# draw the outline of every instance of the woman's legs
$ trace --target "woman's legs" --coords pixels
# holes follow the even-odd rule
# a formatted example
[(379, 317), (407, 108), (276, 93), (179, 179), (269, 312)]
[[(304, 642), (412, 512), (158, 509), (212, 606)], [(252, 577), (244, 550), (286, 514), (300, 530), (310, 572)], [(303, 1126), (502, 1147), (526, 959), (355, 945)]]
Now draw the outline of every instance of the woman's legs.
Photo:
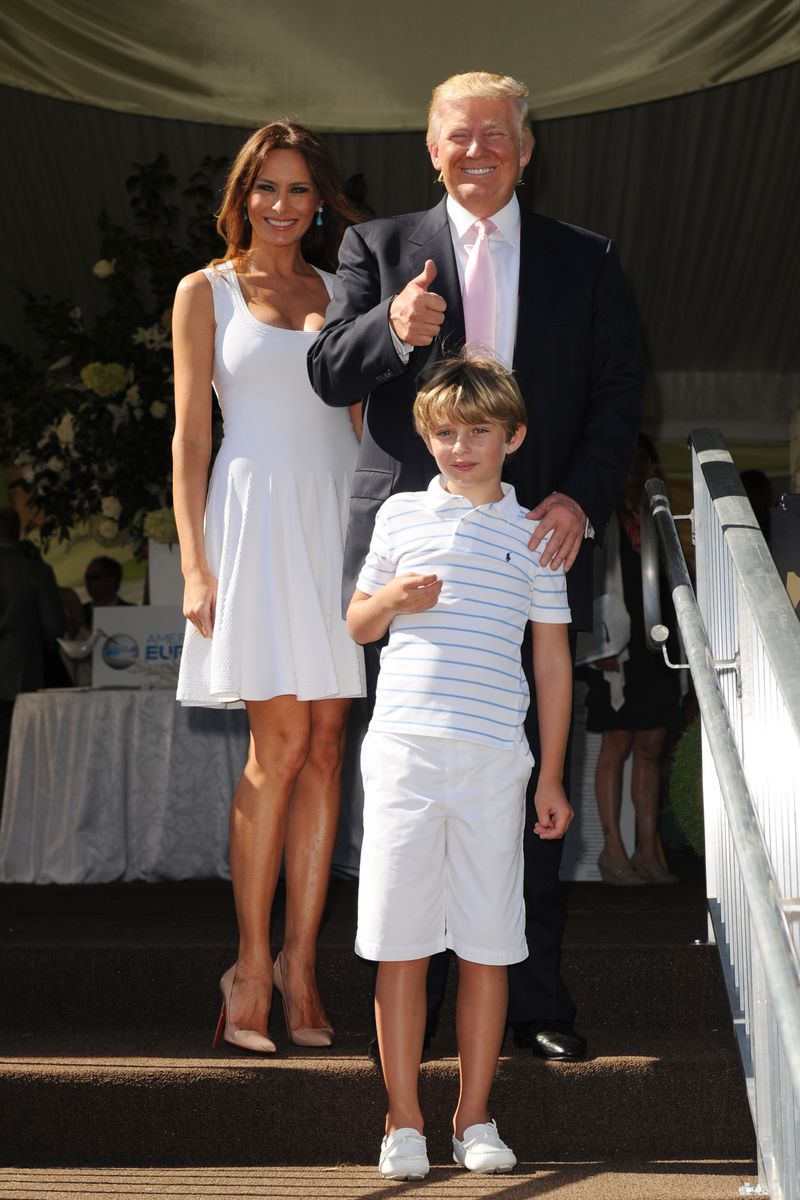
[(660, 842), (657, 831), (657, 823), (663, 753), (667, 730), (664, 726), (656, 729), (636, 731), (633, 736), (633, 755), (631, 785), (631, 794), (636, 816), (637, 851), (647, 864), (656, 867), (663, 866)]
[(474, 1124), (482, 1124), (489, 1121), (488, 1103), (497, 1063), (505, 1032), (508, 997), (508, 974), (506, 966), (492, 966), (459, 959), (459, 977), (456, 1012), (456, 1026), (460, 1068), (460, 1095), (453, 1122), (455, 1136), (462, 1141), (465, 1129)]
[(229, 1018), (235, 1027), (265, 1032), (271, 1004), (272, 972), (269, 936), (272, 901), (282, 859), (290, 797), (308, 753), (311, 706), (291, 696), (280, 696), (270, 700), (246, 702), (250, 731), (250, 745), (247, 763), (233, 798), (230, 823), (230, 862), (239, 931), (239, 950)]
[(622, 784), (624, 764), (634, 743), (633, 731), (603, 731), (600, 751), (596, 768), (595, 785), (598, 810), (604, 837), (603, 852), (614, 865), (621, 868), (630, 868), (631, 864), (622, 840), (620, 825), (620, 815), (622, 795)]
[(315, 976), (317, 939), (328, 890), (331, 860), (338, 827), (340, 804), (340, 782), (349, 700), (324, 700), (310, 703), (310, 730), (307, 757), (297, 778), (289, 808), (285, 842), (286, 914), (282, 958), (284, 985), (291, 1002), (290, 1017), (293, 1028), (320, 1028), (329, 1024), (317, 988)]
[(426, 978), (430, 958), (405, 961), (381, 961), (378, 967), (375, 996), (376, 1025), (388, 1102), (385, 1133), (390, 1133), (397, 1129), (409, 1127), (423, 1132), (424, 1124), (418, 1097), (418, 1081), (426, 1019)]

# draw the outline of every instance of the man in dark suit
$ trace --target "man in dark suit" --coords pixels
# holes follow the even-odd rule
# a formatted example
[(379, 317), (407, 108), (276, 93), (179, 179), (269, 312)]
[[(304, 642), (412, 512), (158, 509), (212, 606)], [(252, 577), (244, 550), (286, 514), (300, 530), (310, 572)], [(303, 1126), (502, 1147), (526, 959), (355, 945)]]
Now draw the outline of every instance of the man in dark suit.
[[(411, 409), (419, 376), (431, 359), (460, 351), (475, 325), (475, 291), (468, 282), (479, 252), (489, 246), (493, 334), (475, 350), (489, 350), (513, 368), (529, 413), (527, 439), (507, 466), (506, 477), (538, 523), (531, 547), (550, 534), (541, 562), (566, 568), (574, 629), (592, 628), (591, 536), (601, 538), (628, 470), (640, 422), (643, 369), (636, 326), (613, 244), (605, 237), (520, 210), (514, 190), (534, 150), (523, 85), (508, 77), (476, 72), (452, 77), (434, 90), (429, 112), (428, 150), (448, 194), (432, 211), (373, 221), (348, 229), (342, 244), (335, 293), (324, 328), (308, 356), (313, 386), (327, 403), (344, 406), (365, 397), (364, 433), (353, 487), (342, 591), (347, 601), (369, 545), (376, 510), (395, 491), (424, 489), (435, 473), (435, 463), (412, 428)], [(525, 836), (525, 887), (529, 959), (510, 969), (509, 1019), (517, 1042), (546, 1057), (573, 1060), (585, 1056), (586, 1042), (574, 1029), (575, 1008), (559, 974), (563, 913), (557, 884), (563, 841), (539, 841), (528, 818)], [(538, 731), (534, 697), (526, 728), (534, 757), (538, 759)], [(523, 651), (532, 696), (529, 644)], [(531, 813), (536, 769), (528, 792)]]

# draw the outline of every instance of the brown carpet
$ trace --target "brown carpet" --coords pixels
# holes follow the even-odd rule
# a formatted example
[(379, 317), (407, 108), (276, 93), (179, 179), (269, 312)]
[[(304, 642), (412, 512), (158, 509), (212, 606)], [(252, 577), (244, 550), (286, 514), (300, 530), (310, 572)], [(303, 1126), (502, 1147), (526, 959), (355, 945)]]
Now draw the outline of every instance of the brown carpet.
[(556, 1162), (521, 1163), (511, 1175), (477, 1177), (451, 1166), (433, 1167), (427, 1179), (418, 1183), (393, 1183), (381, 1181), (374, 1166), (341, 1165), (324, 1168), (217, 1168), (201, 1170), (37, 1170), (17, 1171), (0, 1169), (0, 1200), (74, 1200), (80, 1198), (130, 1200), (148, 1197), (163, 1200), (307, 1200), (371, 1200), (386, 1196), (431, 1200), (604, 1200), (740, 1200), (739, 1187), (754, 1180), (751, 1162), (731, 1161), (673, 1162), (562, 1163)]
[[(219, 1002), (216, 980), (233, 955), (235, 928), (229, 886), (222, 882), (81, 887), (0, 887), (0, 1162), (0, 1196), (300, 1196), (361, 1197), (419, 1193), (407, 1185), (382, 1185), (373, 1167), (329, 1168), (336, 1162), (374, 1163), (385, 1101), (379, 1072), (364, 1055), (370, 1027), (370, 973), (352, 954), (356, 889), (352, 881), (334, 881), (320, 943), (319, 981), (338, 1034), (334, 1052), (305, 1052), (289, 1046), (278, 1005), (270, 1023), (280, 1054), (270, 1060), (209, 1048)], [(504, 1179), (477, 1180), (449, 1166), (449, 1119), (457, 1088), (452, 1024), (454, 980), (421, 1085), (434, 1169), (425, 1194), (476, 1196), (630, 1197), (634, 1200), (735, 1196), (742, 1177), (752, 1174), (753, 1129), (715, 947), (707, 945), (702, 879), (691, 872), (678, 887), (626, 889), (589, 885), (569, 886), (564, 972), (579, 1007), (578, 1027), (589, 1036), (590, 1058), (583, 1064), (548, 1064), (507, 1044), (493, 1097), (493, 1112), (504, 1135), (523, 1157), (545, 1159)], [(282, 895), (278, 895), (273, 947), (281, 946)]]

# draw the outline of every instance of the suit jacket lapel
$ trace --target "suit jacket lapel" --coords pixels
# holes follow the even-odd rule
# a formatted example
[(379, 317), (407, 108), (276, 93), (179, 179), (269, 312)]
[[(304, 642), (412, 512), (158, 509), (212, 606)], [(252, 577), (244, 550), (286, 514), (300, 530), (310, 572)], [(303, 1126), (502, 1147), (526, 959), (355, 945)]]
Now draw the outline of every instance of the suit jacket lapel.
[[(558, 265), (540, 234), (536, 215), (522, 208), (521, 213), (520, 258), (517, 327), (514, 356), (514, 370), (518, 369), (535, 358), (548, 329), (561, 283)], [(409, 280), (420, 273), (426, 259), (431, 258), (437, 263), (438, 273), (431, 290), (441, 295), (448, 305), (442, 330), (433, 347), (440, 354), (457, 353), (463, 345), (465, 338), (463, 306), (445, 199), (426, 212), (409, 238), (406, 262)], [(420, 357), (427, 359), (432, 351), (426, 350)]]
[(443, 297), (447, 305), (445, 320), (440, 333), (434, 344), (439, 353), (456, 353), (463, 345), (465, 336), (462, 298), (445, 199), (426, 213), (410, 237), (407, 258), (410, 279), (419, 274), (423, 268), (426, 259), (433, 259), (437, 266), (437, 276), (430, 289)]
[(523, 209), (521, 215), (520, 266), (517, 325), (513, 365), (516, 372), (526, 363), (534, 360), (551, 321), (561, 283), (557, 264), (540, 235), (536, 215)]

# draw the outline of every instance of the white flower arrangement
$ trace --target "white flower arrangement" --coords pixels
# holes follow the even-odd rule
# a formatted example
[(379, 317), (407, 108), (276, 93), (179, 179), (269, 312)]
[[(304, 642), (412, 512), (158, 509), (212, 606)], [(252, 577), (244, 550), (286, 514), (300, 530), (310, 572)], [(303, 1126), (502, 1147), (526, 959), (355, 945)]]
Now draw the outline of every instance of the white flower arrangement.
[(121, 504), (118, 498), (114, 496), (107, 496), (102, 498), (101, 503), (101, 511), (104, 517), (117, 521), (121, 514), (122, 508)]
[(148, 513), (143, 522), (143, 531), (146, 536), (161, 544), (174, 545), (178, 543), (178, 536), (174, 513), (172, 507), (166, 507), (161, 509)]
[[(127, 182), (133, 217), (127, 229), (100, 216), (101, 254), (90, 270), (106, 294), (107, 308), (89, 321), (71, 304), (27, 295), (26, 318), (43, 345), (39, 363), (25, 360), (8, 347), (0, 347), (0, 460), (15, 463), (45, 544), (51, 537), (68, 538), (76, 525), (86, 521), (97, 538), (109, 544), (129, 539), (137, 552), (143, 552), (147, 514), (169, 512), (173, 389), (171, 345), (171, 305), (178, 279), (220, 253), (212, 216), (217, 200), (211, 176), (220, 176), (225, 160), (205, 160), (175, 204), (175, 182), (164, 156), (138, 169)], [(172, 532), (164, 540), (177, 540)]]

